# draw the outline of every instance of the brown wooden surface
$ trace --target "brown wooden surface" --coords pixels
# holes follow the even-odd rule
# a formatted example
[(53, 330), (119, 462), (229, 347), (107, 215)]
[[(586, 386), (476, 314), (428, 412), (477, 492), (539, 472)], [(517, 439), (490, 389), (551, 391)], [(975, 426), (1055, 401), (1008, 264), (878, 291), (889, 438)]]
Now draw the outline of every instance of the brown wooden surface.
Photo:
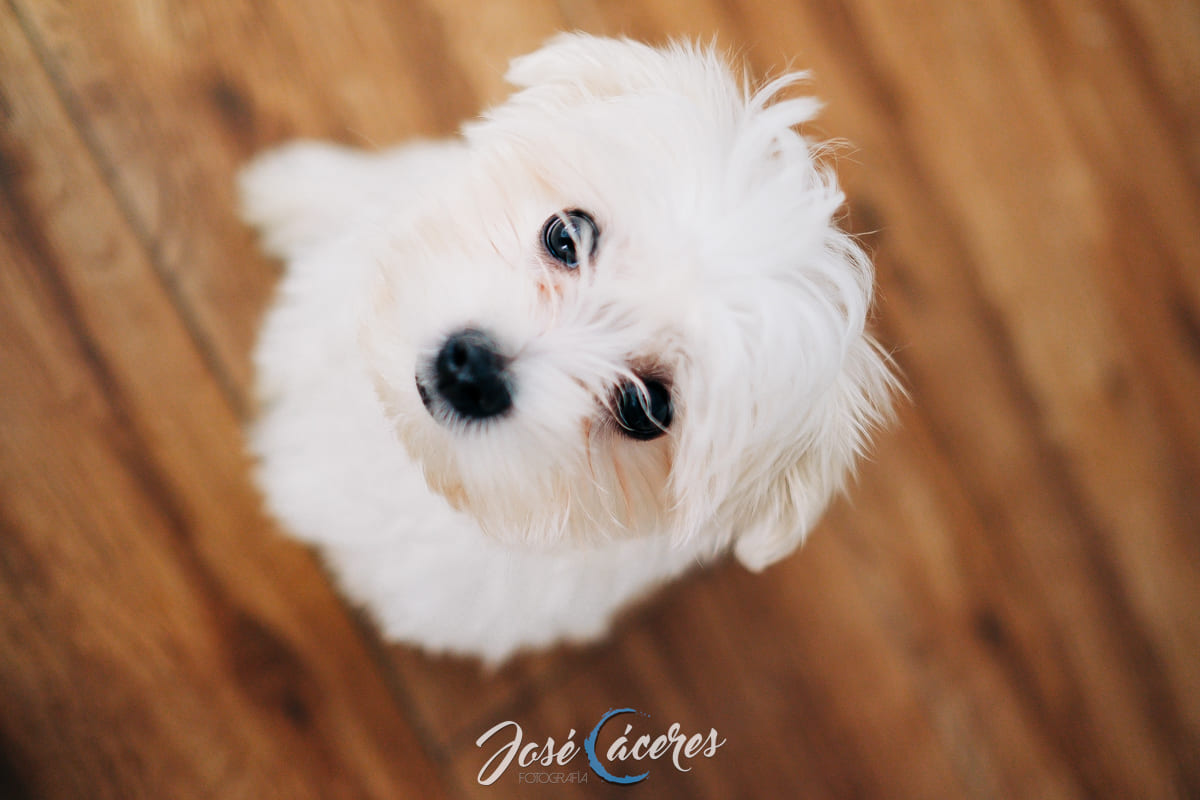
[[(1200, 187), (1200, 6), (1163, 0), (687, 2), (664, 0), (429, 0), (177, 2), (11, 0), (0, 6), (0, 798), (522, 797), (526, 796), (1040, 798), (1200, 796)], [(496, 674), (384, 644), (339, 603), (314, 560), (261, 516), (238, 434), (249, 405), (251, 337), (277, 274), (233, 216), (231, 175), (254, 151), (293, 136), (321, 136), (367, 145), (446, 133), (503, 92), (503, 64), (558, 28), (645, 37), (716, 34), (761, 72), (805, 65), (827, 105), (820, 130), (853, 143), (837, 164), (850, 195), (849, 223), (875, 250), (881, 283), (877, 327), (903, 367), (913, 400), (805, 549), (760, 577), (728, 565), (692, 577), (626, 617), (606, 645), (523, 657)], [(473, 742), (497, 721), (517, 720), (532, 739), (583, 737), (607, 709), (626, 706), (727, 739), (717, 755), (684, 774), (659, 761), (639, 787), (519, 785), (516, 767), (490, 788), (475, 783), (486, 756)]]

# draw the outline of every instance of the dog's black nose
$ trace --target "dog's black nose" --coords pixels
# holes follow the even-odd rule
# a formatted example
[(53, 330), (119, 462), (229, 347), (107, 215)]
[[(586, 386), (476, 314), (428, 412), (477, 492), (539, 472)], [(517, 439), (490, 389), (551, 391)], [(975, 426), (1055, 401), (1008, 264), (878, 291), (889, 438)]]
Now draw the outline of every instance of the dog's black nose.
[(469, 419), (484, 419), (504, 413), (511, 407), (512, 401), (504, 359), (491, 339), (480, 330), (468, 329), (449, 335), (436, 357), (435, 365), (437, 393), (459, 414)]

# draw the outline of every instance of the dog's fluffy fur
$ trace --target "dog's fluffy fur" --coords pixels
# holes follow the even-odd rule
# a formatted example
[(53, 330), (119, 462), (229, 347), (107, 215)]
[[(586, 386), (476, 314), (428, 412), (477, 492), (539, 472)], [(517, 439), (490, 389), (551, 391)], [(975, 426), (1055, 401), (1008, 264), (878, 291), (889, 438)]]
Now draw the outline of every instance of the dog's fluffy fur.
[[(377, 155), (314, 142), (291, 145), (257, 159), (241, 176), (244, 218), (261, 230), (266, 249), (289, 264), (256, 351), (262, 413), (250, 438), (269, 507), (293, 535), (318, 546), (348, 596), (369, 609), (390, 638), (498, 662), (519, 649), (600, 636), (617, 610), (661, 583), (730, 549), (750, 569), (759, 570), (793, 551), (838, 489), (887, 409), (893, 382), (886, 359), (863, 329), (872, 297), (873, 269), (859, 246), (835, 224), (842, 197), (833, 174), (816, 160), (822, 148), (797, 132), (819, 108), (813, 99), (778, 96), (804, 76), (791, 73), (752, 93), (713, 50), (685, 44), (664, 47), (566, 34), (512, 63), (507, 79), (520, 90), (448, 142), (410, 144)], [(417, 390), (451, 331), (484, 330), (500, 351), (513, 401), (508, 413), (484, 420), (463, 419)], [(614, 421), (614, 388), (627, 381), (640, 388), (650, 375), (668, 388), (675, 413), (666, 434), (645, 442), (623, 435)], [(548, 256), (541, 234), (546, 221), (571, 209), (586, 209), (600, 230), (594, 254), (572, 271)]]

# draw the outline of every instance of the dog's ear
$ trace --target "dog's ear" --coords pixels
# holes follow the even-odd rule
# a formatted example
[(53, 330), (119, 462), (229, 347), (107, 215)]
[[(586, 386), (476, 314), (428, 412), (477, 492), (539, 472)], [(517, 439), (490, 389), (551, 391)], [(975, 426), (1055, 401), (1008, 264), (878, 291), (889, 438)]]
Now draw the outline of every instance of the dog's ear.
[(833, 498), (842, 488), (867, 448), (871, 432), (892, 417), (892, 396), (904, 393), (889, 366), (890, 360), (870, 338), (864, 336), (850, 351), (837, 383), (816, 415), (815, 431), (808, 444), (789, 466), (779, 472), (764, 492), (742, 516), (742, 526), (734, 545), (734, 552), (739, 561), (750, 570), (759, 571), (790, 554), (799, 545)]
[(825, 508), (837, 486), (820, 486), (813, 471), (802, 461), (779, 475), (758, 502), (757, 507), (742, 520), (742, 527), (734, 546), (734, 552), (738, 560), (748, 569), (757, 572), (784, 558), (797, 548)]

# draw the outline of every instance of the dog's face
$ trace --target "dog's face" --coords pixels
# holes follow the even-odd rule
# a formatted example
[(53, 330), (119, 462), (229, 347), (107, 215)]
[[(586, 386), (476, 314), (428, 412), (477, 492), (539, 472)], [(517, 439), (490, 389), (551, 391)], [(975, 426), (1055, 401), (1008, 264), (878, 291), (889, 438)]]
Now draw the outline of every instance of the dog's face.
[(816, 167), (811, 146), (791, 127), (811, 118), (816, 104), (804, 98), (768, 104), (772, 90), (750, 98), (713, 54), (685, 48), (658, 50), (631, 43), (566, 35), (513, 64), (508, 78), (524, 90), (466, 130), (463, 162), (428, 192), (421, 215), (396, 223), (380, 256), (381, 277), (362, 336), (378, 390), (399, 437), (433, 488), (499, 538), (544, 547), (629, 536), (708, 537), (714, 551), (733, 543), (742, 562), (757, 569), (791, 552), (836, 490), (886, 406), (891, 377), (863, 328), (871, 294), (872, 270), (862, 253), (832, 222), (842, 199), (831, 176)]

